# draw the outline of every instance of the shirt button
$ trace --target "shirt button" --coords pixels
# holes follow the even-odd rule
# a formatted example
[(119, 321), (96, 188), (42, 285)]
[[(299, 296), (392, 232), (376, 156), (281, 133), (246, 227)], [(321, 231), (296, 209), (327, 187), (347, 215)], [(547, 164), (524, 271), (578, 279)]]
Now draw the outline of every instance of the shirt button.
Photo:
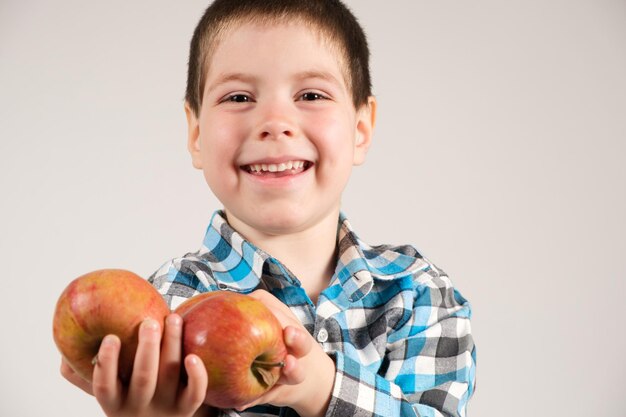
[(325, 343), (328, 339), (328, 333), (326, 329), (325, 328), (321, 328), (317, 336), (317, 341), (321, 343)]

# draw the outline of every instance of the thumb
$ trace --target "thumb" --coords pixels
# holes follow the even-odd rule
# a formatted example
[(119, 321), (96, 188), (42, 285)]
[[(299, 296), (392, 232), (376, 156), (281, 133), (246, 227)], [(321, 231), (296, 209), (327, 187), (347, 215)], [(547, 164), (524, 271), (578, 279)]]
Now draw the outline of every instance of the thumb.
[(184, 362), (185, 369), (188, 376), (187, 385), (183, 390), (179, 399), (178, 409), (187, 413), (191, 414), (201, 406), (205, 398), (208, 384), (208, 376), (204, 365), (199, 357), (193, 354), (190, 354), (185, 357)]
[(312, 347), (312, 337), (304, 330), (294, 326), (286, 326), (283, 332), (283, 337), (289, 352), (296, 358), (300, 358), (308, 354)]

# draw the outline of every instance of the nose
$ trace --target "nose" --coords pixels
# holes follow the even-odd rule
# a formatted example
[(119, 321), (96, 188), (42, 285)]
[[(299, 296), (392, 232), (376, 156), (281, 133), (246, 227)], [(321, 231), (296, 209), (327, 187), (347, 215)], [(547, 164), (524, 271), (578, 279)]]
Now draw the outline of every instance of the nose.
[(288, 105), (277, 103), (268, 103), (264, 106), (259, 106), (260, 115), (256, 135), (257, 139), (263, 140), (280, 139), (291, 139), (297, 136), (297, 125), (293, 111)]

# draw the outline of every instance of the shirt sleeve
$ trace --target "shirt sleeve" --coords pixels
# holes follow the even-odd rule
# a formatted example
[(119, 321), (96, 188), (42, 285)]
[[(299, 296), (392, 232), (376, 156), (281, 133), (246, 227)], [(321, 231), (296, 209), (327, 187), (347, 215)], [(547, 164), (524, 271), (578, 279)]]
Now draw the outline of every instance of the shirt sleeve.
[(453, 288), (447, 276), (440, 271), (433, 270), (416, 279), (415, 294), (412, 312), (406, 321), (389, 334), (387, 352), (378, 372), (373, 372), (352, 358), (340, 352), (332, 353), (337, 370), (331, 399), (326, 417), (367, 416), (392, 416), (413, 417), (466, 416), (467, 403), (474, 391), (476, 358), (470, 323), (471, 311), (469, 303)]

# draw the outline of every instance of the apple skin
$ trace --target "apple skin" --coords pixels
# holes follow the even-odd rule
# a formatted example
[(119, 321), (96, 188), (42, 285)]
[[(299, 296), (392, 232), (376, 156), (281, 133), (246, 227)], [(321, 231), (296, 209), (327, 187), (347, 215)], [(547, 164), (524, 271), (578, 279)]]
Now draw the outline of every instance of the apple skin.
[(229, 291), (216, 291), (198, 295), (186, 301), (175, 310), (183, 318), (183, 352), (185, 356), (191, 353), (198, 355), (205, 365), (208, 375), (208, 385), (205, 403), (218, 408), (239, 408), (257, 399), (270, 389), (278, 380), (287, 352), (283, 339), (283, 329), (274, 315), (264, 304), (250, 296)]
[(200, 302), (204, 301), (205, 299), (210, 298), (216, 296), (221, 296), (221, 291), (212, 291), (210, 292), (206, 292), (198, 294), (186, 300), (176, 308), (174, 312), (182, 317), (191, 309), (195, 306)]
[(122, 382), (128, 383), (132, 370), (138, 339), (138, 327), (144, 319), (151, 318), (159, 322), (162, 329), (164, 320), (170, 311), (163, 297), (144, 279), (129, 271), (118, 269), (103, 269), (88, 273), (77, 278), (68, 285), (59, 297), (53, 319), (53, 338), (59, 350), (74, 371), (87, 381), (91, 381), (94, 367), (92, 361), (98, 352), (102, 339), (109, 334), (116, 334), (121, 339), (121, 348), (119, 360), (119, 375)]

